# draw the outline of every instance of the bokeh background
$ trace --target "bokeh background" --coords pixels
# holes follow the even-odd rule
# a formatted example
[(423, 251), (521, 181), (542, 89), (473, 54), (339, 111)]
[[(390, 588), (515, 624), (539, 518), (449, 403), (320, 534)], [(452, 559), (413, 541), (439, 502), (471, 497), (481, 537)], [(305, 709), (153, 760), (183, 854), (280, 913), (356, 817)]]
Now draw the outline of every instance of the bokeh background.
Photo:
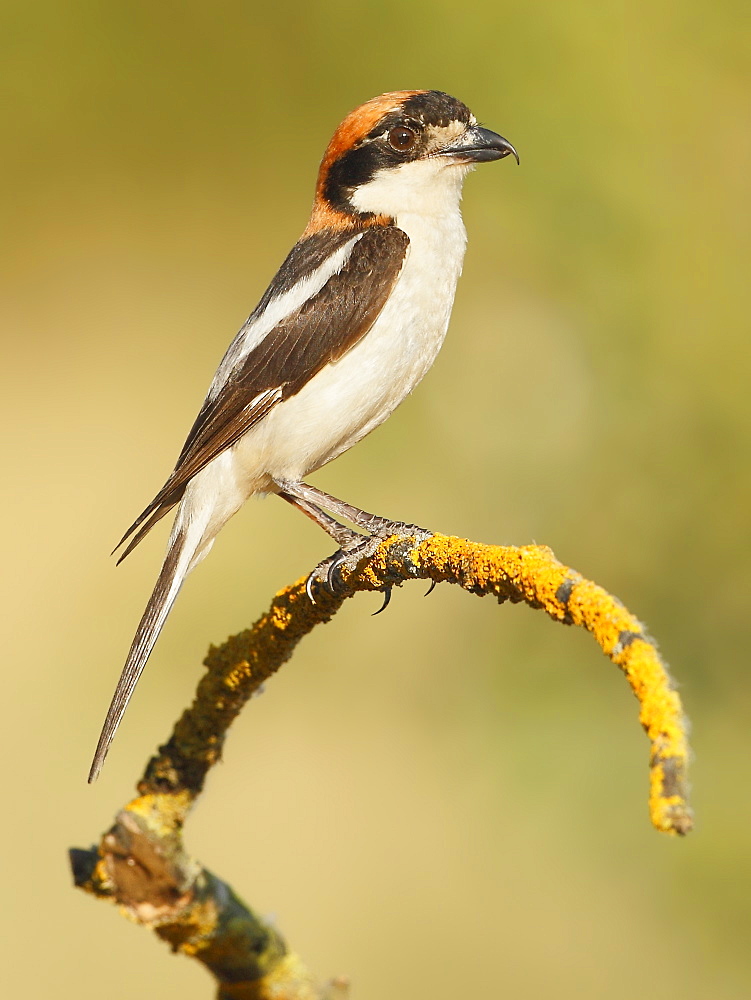
[(647, 746), (627, 684), (588, 638), (521, 607), (500, 607), (442, 586), (425, 601), (422, 584), (405, 587), (377, 619), (378, 597), (362, 596), (311, 638), (243, 714), (186, 832), (189, 848), (277, 925), (320, 977), (349, 973), (357, 1000), (486, 996), (740, 1000), (751, 995), (749, 732), (750, 353), (748, 312), (751, 154), (748, 9), (740, 0), (599, 2), (239, 3), (4, 0), (0, 20), (2, 100), (2, 333), (4, 709), (1, 937), (7, 996), (207, 998), (212, 990), (205, 973), (71, 887), (65, 849), (94, 841), (129, 794), (145, 761), (191, 696), (206, 646), (254, 621), (275, 589), (298, 577), (332, 549), (324, 535), (280, 502), (251, 503), (230, 525), (178, 601), (97, 786), (86, 787), (85, 774), (115, 679), (163, 553), (164, 525), (116, 572), (107, 552), (169, 471), (221, 354), (306, 222), (318, 160), (335, 125), (354, 105), (386, 89), (431, 87), (453, 92), (519, 148), (521, 159), (478, 169), (464, 193), (469, 249), (448, 339), (434, 371), (390, 422), (312, 481), (369, 509), (483, 541), (550, 544), (561, 559), (616, 593), (650, 627), (675, 671), (693, 724), (696, 831), (682, 842), (654, 833), (647, 818)]

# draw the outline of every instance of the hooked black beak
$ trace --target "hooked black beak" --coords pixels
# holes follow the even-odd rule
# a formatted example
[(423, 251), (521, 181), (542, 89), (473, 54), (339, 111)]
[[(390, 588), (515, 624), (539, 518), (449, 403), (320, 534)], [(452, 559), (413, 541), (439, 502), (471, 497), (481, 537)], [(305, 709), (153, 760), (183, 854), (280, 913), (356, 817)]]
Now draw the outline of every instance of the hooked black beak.
[(453, 156), (465, 162), (486, 162), (501, 159), (511, 154), (519, 164), (519, 156), (512, 144), (502, 136), (479, 126), (472, 126), (457, 141), (441, 150), (439, 155)]

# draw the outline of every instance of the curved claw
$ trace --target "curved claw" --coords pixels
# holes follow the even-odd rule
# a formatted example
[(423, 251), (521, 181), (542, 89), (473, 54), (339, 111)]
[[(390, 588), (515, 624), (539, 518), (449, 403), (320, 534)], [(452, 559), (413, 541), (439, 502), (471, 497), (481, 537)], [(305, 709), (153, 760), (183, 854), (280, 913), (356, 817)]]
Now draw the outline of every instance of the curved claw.
[(338, 577), (339, 569), (346, 559), (346, 553), (341, 550), (332, 560), (327, 569), (326, 580), (327, 587), (332, 595), (336, 595), (341, 585), (341, 582)]
[(315, 606), (316, 602), (313, 591), (314, 573), (311, 573), (308, 577), (306, 581), (305, 588), (306, 593), (311, 603)]
[(389, 604), (391, 599), (392, 591), (392, 587), (387, 587), (384, 592), (384, 598), (382, 606), (380, 607), (378, 611), (374, 612), (372, 616), (376, 616), (385, 610)]
[(435, 581), (432, 581), (430, 586), (428, 590), (425, 594), (424, 596), (426, 597), (430, 595), (436, 586), (437, 585), (437, 581), (433, 580)]

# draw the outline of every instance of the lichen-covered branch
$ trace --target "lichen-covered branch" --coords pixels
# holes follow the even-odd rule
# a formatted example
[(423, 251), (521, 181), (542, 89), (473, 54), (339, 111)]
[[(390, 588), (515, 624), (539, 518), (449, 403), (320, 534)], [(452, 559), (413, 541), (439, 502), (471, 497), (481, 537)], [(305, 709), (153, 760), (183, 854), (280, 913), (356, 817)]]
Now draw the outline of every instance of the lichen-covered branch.
[(384, 540), (375, 539), (341, 566), (336, 596), (323, 586), (314, 587), (311, 602), (304, 577), (276, 594), (268, 611), (250, 628), (209, 651), (194, 702), (179, 720), (169, 740), (150, 761), (138, 785), (139, 796), (123, 810), (97, 850), (71, 852), (76, 884), (94, 894), (117, 902), (132, 919), (152, 928), (176, 949), (201, 960), (218, 979), (220, 1000), (320, 1000), (343, 988), (341, 983), (319, 988), (276, 932), (256, 917), (226, 885), (183, 852), (181, 827), (210, 767), (220, 759), (226, 733), (247, 700), (292, 655), (299, 641), (317, 625), (330, 621), (345, 599), (360, 591), (388, 589), (415, 578), (453, 583), (478, 596), (492, 595), (499, 601), (524, 602), (564, 624), (579, 625), (591, 633), (605, 654), (623, 671), (640, 705), (640, 720), (650, 741), (650, 815), (657, 830), (682, 835), (690, 831), (693, 821), (686, 794), (687, 739), (680, 699), (654, 643), (638, 620), (606, 591), (560, 563), (546, 546), (502, 547), (481, 544), (413, 528)]

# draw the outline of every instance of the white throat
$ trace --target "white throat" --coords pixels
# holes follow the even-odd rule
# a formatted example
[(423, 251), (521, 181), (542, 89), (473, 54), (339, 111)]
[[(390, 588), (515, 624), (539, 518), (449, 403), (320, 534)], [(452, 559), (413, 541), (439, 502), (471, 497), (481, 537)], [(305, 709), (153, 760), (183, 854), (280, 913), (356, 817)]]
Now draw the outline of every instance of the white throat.
[(436, 156), (403, 164), (378, 171), (372, 180), (356, 188), (350, 199), (354, 208), (359, 211), (389, 216), (395, 219), (398, 225), (403, 214), (431, 217), (451, 216), (458, 212), (464, 178), (472, 167)]

